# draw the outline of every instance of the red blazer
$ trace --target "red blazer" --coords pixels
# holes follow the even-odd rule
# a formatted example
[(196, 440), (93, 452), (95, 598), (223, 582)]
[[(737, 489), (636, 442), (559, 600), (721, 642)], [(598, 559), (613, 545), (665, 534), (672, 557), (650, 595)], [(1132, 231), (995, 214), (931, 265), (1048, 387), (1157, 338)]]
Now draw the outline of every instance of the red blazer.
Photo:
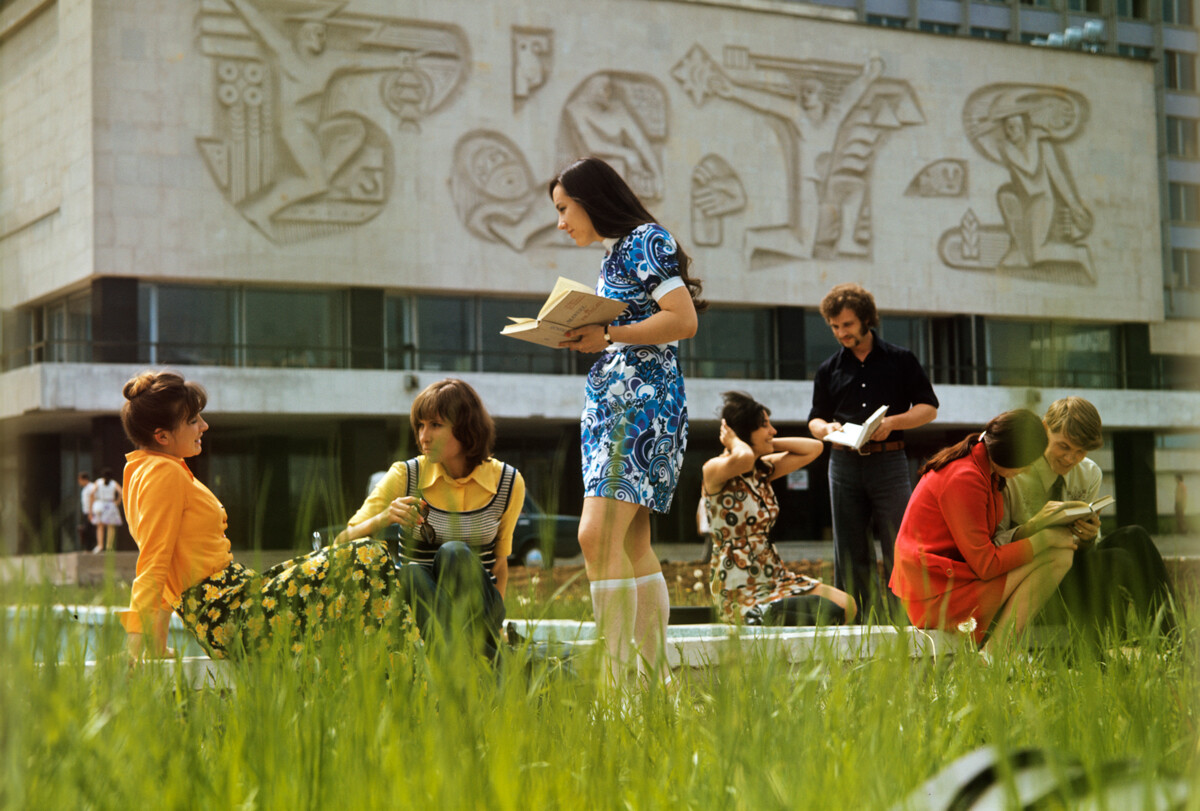
[(972, 447), (970, 454), (922, 477), (913, 491), (895, 542), (894, 566), (889, 585), (894, 593), (902, 599), (915, 601), (929, 599), (951, 590), (955, 582), (994, 579), (1034, 558), (1031, 540), (1024, 539), (998, 548), (991, 542), (1002, 513), (1003, 500), (999, 477), (992, 474), (985, 446), (981, 441)]

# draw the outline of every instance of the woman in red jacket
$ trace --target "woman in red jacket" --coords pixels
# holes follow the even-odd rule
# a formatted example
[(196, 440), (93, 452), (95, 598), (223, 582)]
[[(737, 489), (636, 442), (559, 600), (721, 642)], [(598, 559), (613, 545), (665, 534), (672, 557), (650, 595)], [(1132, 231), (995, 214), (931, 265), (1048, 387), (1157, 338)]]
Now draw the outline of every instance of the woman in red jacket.
[(1007, 640), (1021, 632), (1053, 593), (1070, 568), (1076, 543), (1068, 528), (1044, 528), (1040, 513), (1018, 532), (1016, 542), (998, 547), (992, 541), (1002, 514), (1004, 483), (1041, 456), (1048, 442), (1044, 427), (1036, 415), (1024, 409), (1007, 412), (992, 419), (982, 434), (972, 435), (932, 456), (919, 471), (920, 478), (907, 507), (895, 544), (895, 564), (889, 587), (904, 601), (912, 624), (919, 627), (963, 630), (981, 644), (990, 631), (991, 639)]

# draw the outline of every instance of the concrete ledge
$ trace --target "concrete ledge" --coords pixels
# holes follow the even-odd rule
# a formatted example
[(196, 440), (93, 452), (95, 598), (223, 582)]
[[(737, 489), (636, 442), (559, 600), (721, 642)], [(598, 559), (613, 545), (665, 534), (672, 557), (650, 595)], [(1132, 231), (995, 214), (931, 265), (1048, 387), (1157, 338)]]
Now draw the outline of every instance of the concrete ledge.
[[(722, 623), (668, 626), (668, 660), (672, 668), (717, 666), (725, 659), (745, 653), (751, 648), (762, 648), (764, 652), (781, 655), (793, 663), (819, 659), (854, 660), (871, 658), (886, 647), (901, 645), (912, 658), (953, 654), (967, 643), (966, 636), (906, 627), (859, 625), (791, 628), (737, 627)], [(532, 641), (565, 643), (582, 647), (595, 643), (595, 627), (592, 621), (509, 619), (520, 634)]]

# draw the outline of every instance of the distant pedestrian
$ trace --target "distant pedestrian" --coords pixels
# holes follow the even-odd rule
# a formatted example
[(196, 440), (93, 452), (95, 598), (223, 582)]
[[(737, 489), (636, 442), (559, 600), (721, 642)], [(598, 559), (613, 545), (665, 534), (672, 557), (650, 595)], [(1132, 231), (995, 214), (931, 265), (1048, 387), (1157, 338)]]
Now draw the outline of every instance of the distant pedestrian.
[(92, 552), (97, 553), (107, 550), (115, 550), (116, 530), (122, 523), (120, 508), (122, 489), (121, 485), (113, 479), (111, 468), (104, 468), (94, 484), (90, 502), (90, 511), (91, 519), (96, 528), (96, 545)]
[(87, 544), (92, 543), (95, 536), (95, 530), (90, 515), (90, 505), (95, 486), (91, 479), (90, 473), (86, 471), (81, 471), (76, 478), (80, 489), (80, 513), (77, 525), (77, 550), (82, 551), (86, 550)]
[(1187, 504), (1187, 490), (1182, 474), (1176, 474), (1176, 484), (1174, 502), (1174, 508), (1176, 520), (1176, 532), (1179, 534), (1188, 534), (1188, 528), (1186, 516)]

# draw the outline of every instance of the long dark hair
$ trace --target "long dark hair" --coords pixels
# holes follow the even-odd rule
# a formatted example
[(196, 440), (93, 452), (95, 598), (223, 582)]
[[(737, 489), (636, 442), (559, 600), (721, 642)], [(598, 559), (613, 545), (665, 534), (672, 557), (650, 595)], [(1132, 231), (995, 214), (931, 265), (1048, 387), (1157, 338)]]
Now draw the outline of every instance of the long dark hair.
[(954, 445), (937, 452), (920, 467), (918, 476), (941, 469), (951, 462), (969, 455), (973, 446), (982, 441), (992, 462), (1004, 468), (1022, 468), (1032, 463), (1045, 452), (1048, 442), (1046, 431), (1041, 419), (1031, 411), (1024, 408), (1001, 413), (988, 422), (982, 433), (973, 433)]
[[(555, 187), (561, 185), (565, 193), (580, 205), (588, 215), (597, 234), (606, 238), (622, 238), (641, 225), (658, 222), (615, 169), (601, 159), (589, 156), (577, 160), (561, 171), (548, 185), (548, 191), (552, 199)], [(707, 303), (701, 298), (702, 282), (688, 274), (691, 259), (676, 239), (676, 254), (680, 275), (690, 293), (697, 313), (707, 309)]]

